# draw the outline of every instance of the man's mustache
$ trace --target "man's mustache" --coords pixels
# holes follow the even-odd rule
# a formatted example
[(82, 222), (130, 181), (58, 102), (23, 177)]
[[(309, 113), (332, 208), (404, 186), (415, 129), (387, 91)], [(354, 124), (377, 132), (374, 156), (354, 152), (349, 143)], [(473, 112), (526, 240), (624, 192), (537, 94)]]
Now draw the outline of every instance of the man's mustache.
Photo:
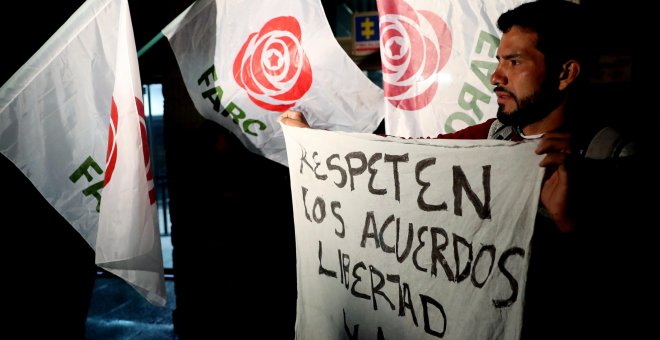
[(501, 86), (496, 86), (493, 90), (493, 92), (504, 92), (515, 98), (516, 97), (515, 94)]

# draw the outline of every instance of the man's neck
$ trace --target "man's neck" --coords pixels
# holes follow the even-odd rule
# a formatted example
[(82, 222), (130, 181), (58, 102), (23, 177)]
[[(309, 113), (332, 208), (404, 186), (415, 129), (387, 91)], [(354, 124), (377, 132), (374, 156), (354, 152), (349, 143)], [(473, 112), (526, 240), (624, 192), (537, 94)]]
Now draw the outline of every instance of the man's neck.
[(555, 130), (559, 128), (564, 125), (565, 120), (564, 109), (564, 105), (560, 105), (559, 107), (554, 110), (544, 118), (540, 120), (527, 125), (521, 128), (522, 132), (526, 135), (534, 135), (543, 134), (547, 132)]

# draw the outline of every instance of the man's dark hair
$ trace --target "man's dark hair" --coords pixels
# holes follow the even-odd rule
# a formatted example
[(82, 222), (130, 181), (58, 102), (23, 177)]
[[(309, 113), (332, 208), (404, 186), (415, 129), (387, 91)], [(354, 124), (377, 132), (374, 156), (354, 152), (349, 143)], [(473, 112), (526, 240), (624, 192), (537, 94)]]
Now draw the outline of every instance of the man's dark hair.
[(539, 0), (523, 4), (502, 14), (497, 21), (498, 28), (504, 33), (508, 32), (513, 26), (518, 26), (524, 29), (536, 32), (538, 36), (537, 49), (544, 54), (546, 61), (546, 67), (549, 72), (561, 71), (562, 64), (571, 59), (578, 61), (582, 67), (582, 74), (579, 78), (584, 81), (591, 65), (588, 30), (589, 26), (585, 10), (578, 4), (564, 0)]

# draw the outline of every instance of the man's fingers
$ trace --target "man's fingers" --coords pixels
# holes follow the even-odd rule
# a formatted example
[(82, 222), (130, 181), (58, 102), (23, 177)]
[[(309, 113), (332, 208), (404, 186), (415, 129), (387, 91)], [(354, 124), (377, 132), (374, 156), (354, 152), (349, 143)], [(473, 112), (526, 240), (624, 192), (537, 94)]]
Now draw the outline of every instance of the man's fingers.
[(282, 113), (278, 118), (279, 122), (286, 125), (296, 127), (308, 128), (309, 126), (302, 112), (287, 110)]
[(562, 132), (550, 132), (545, 134), (539, 142), (535, 151), (538, 154), (545, 154), (555, 152), (566, 154), (571, 154), (570, 135)]
[(282, 113), (281, 117), (283, 117), (291, 119), (301, 120), (305, 116), (301, 113), (303, 112), (288, 110), (287, 110)]
[(553, 166), (558, 166), (564, 164), (565, 161), (568, 155), (567, 153), (556, 152), (552, 152), (550, 153), (546, 153), (546, 155), (541, 161), (538, 165), (544, 167)]

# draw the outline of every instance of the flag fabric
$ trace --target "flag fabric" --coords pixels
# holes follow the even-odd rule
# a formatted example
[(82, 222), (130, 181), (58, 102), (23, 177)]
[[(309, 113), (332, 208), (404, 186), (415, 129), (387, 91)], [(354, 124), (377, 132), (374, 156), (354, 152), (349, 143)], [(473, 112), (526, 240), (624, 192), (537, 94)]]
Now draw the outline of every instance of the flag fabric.
[(161, 246), (157, 221), (155, 197), (143, 109), (141, 85), (130, 13), (127, 0), (88, 0), (69, 19), (0, 89), (0, 152), (15, 164), (29, 179), (51, 205), (74, 227), (95, 251), (96, 264), (128, 282), (152, 304), (162, 306), (166, 303)]
[(430, 137), (455, 131), (484, 121), (495, 116), (497, 105), (489, 79), (498, 64), (495, 58), (501, 35), (495, 24), (500, 14), (530, 0), (504, 0), (500, 1), (478, 0), (427, 1), (415, 0), (377, 0), (379, 16), (380, 48), (383, 76), (383, 86), (386, 100), (385, 125), (387, 134), (406, 137)]
[(175, 54), (188, 91), (199, 113), (205, 117), (218, 123), (236, 135), (248, 149), (287, 166), (285, 143), (280, 125), (277, 121), (279, 114), (289, 108), (304, 111), (309, 122), (315, 128), (359, 132), (374, 132), (384, 117), (383, 91), (367, 78), (336, 41), (319, 0), (254, 1), (236, 0), (198, 0), (162, 30)]

